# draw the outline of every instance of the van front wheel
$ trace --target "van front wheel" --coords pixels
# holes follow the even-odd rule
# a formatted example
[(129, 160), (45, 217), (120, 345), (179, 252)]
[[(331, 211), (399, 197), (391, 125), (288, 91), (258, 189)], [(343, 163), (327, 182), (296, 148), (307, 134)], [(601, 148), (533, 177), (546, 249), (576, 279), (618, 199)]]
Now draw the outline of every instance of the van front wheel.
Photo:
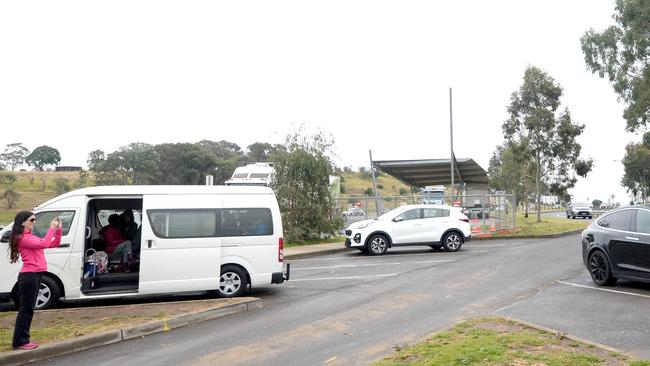
[(232, 265), (226, 265), (221, 268), (221, 274), (219, 283), (219, 287), (217, 291), (220, 297), (237, 297), (243, 295), (248, 285), (247, 277), (245, 271), (240, 268), (240, 267)]
[[(41, 281), (35, 305), (35, 310), (41, 310), (50, 308), (54, 306), (58, 301), (60, 297), (61, 290), (57, 282), (48, 275), (42, 275)], [(20, 298), (17, 287), (12, 293), (14, 303), (16, 308), (20, 309)]]

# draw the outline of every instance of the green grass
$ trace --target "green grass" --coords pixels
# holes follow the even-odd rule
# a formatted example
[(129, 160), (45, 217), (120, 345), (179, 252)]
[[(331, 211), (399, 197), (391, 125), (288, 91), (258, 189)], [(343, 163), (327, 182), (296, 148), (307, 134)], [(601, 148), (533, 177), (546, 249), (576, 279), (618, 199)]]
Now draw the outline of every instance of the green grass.
[(332, 238), (308, 241), (303, 243), (284, 243), (285, 248), (302, 246), (326, 243), (342, 243), (345, 241), (345, 237), (330, 237)]
[(584, 229), (589, 225), (590, 221), (581, 219), (571, 220), (564, 217), (546, 216), (541, 217), (542, 222), (537, 222), (535, 214), (529, 214), (529, 218), (524, 218), (523, 213), (518, 213), (516, 219), (517, 230), (515, 233), (494, 235), (497, 237), (517, 237), (524, 236), (547, 235), (552, 235), (565, 233)]
[(566, 339), (560, 339), (554, 334), (540, 331), (498, 318), (481, 318), (460, 323), (447, 331), (436, 334), (423, 343), (407, 347), (395, 347), (398, 352), (372, 364), (376, 366), (410, 365), (414, 366), (425, 365), (570, 365), (581, 366), (614, 364), (644, 366), (650, 365), (649, 361), (634, 361), (620, 355), (615, 357), (603, 350)]

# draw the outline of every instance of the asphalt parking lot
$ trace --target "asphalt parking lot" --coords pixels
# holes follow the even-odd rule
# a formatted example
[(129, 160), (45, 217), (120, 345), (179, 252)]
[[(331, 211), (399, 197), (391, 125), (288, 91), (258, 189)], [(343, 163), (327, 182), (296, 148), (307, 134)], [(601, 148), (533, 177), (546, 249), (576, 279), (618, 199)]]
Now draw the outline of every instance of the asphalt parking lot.
[[(84, 365), (89, 360), (123, 360), (125, 365), (157, 365), (178, 364), (209, 365), (219, 363), (246, 365), (279, 364), (292, 365), (326, 363), (330, 365), (367, 364), (393, 351), (395, 345), (412, 344), (464, 318), (481, 315), (502, 315), (534, 323), (617, 348), (638, 357), (650, 358), (650, 322), (646, 314), (650, 301), (650, 286), (625, 281), (611, 288), (596, 288), (581, 263), (579, 235), (551, 239), (492, 240), (468, 242), (458, 253), (434, 251), (427, 247), (395, 249), (380, 257), (367, 256), (355, 250), (292, 261), (292, 280), (284, 285), (256, 287), (249, 296), (263, 298), (264, 308), (255, 312), (235, 315), (156, 335), (51, 360), (51, 365)], [(255, 355), (264, 353), (263, 362)], [(128, 360), (121, 356), (132, 355)]]
[(556, 329), (569, 334), (624, 350), (642, 358), (650, 359), (650, 318), (648, 314), (650, 310), (650, 284), (645, 284), (619, 280), (615, 286), (607, 287), (599, 287), (594, 284), (586, 270), (584, 270), (571, 277), (559, 280), (555, 284), (543, 289), (532, 297), (514, 303), (496, 311), (497, 315), (508, 316)]

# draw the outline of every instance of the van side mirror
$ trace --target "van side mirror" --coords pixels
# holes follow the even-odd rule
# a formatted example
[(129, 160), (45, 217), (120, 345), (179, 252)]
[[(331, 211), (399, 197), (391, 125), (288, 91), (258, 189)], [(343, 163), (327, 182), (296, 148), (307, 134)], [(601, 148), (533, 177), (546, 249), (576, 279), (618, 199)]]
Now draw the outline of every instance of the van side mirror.
[(0, 242), (5, 243), (9, 243), (9, 242), (11, 235), (11, 230), (9, 230), (3, 233), (1, 239), (0, 237)]

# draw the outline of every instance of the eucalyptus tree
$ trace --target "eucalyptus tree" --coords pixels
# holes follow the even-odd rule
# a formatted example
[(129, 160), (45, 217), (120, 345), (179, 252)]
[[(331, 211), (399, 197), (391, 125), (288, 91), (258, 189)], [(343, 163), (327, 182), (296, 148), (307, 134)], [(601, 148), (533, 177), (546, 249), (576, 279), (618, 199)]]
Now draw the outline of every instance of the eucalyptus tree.
[(514, 194), (516, 200), (515, 205), (519, 202), (524, 202), (524, 216), (528, 218), (529, 194), (533, 189), (533, 183), (532, 179), (535, 170), (531, 160), (527, 155), (523, 153), (522, 147), (513, 142), (509, 142), (497, 147), (490, 160), (488, 170), (488, 175), (491, 188), (502, 191)]
[(650, 1), (644, 0), (617, 0), (613, 17), (616, 24), (610, 26), (601, 32), (591, 29), (585, 33), (581, 39), (582, 48), (587, 66), (593, 73), (597, 73), (602, 78), (607, 77), (620, 99), (627, 104), (623, 116), (627, 123), (626, 129), (631, 132), (643, 130), (649, 126), (650, 110)]
[(547, 184), (556, 191), (565, 191), (576, 184), (575, 174), (585, 177), (592, 167), (592, 160), (579, 160), (581, 146), (575, 139), (584, 131), (584, 126), (573, 122), (567, 108), (559, 111), (562, 88), (554, 79), (541, 69), (530, 65), (525, 71), (522, 85), (518, 90), (512, 93), (508, 111), (509, 116), (502, 126), (506, 143), (518, 146), (520, 156), (518, 160), (534, 168), (535, 195), (537, 206), (537, 221), (541, 222), (541, 209), (540, 202), (542, 185)]
[(25, 159), (25, 163), (29, 165), (34, 167), (38, 171), (43, 171), (46, 166), (50, 165), (54, 166), (60, 164), (61, 158), (59, 151), (55, 148), (45, 145), (38, 147), (31, 152)]
[(17, 166), (19, 166), (25, 162), (25, 158), (28, 154), (29, 150), (20, 143), (11, 143), (6, 145), (4, 151), (0, 156), (0, 162), (8, 167), (13, 171)]
[(340, 219), (333, 215), (334, 201), (329, 188), (329, 177), (333, 172), (333, 166), (330, 156), (333, 140), (322, 133), (318, 133), (313, 136), (303, 136), (300, 131), (287, 136), (284, 149), (277, 149), (273, 155), (275, 173), (271, 184), (276, 194), (282, 215), (285, 235), (289, 241), (298, 242), (319, 239), (324, 235), (329, 235), (338, 229)]
[(650, 132), (646, 132), (642, 143), (631, 143), (627, 145), (625, 157), (622, 162), (624, 166), (624, 175), (620, 183), (631, 193), (635, 200), (639, 200), (645, 204), (650, 196)]

